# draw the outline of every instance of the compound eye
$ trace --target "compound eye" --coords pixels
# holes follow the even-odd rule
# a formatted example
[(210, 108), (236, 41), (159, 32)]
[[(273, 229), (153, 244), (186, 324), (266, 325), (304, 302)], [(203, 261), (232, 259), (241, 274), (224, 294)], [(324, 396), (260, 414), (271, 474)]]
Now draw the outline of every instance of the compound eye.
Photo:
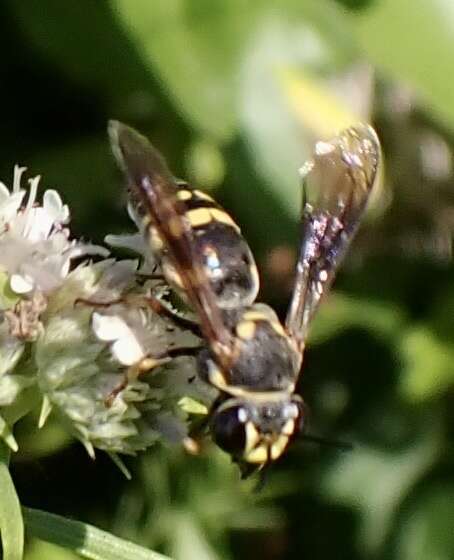
[(233, 455), (240, 455), (244, 452), (246, 444), (246, 430), (247, 412), (243, 407), (235, 406), (224, 410), (216, 414), (212, 421), (212, 433), (214, 441), (225, 451)]

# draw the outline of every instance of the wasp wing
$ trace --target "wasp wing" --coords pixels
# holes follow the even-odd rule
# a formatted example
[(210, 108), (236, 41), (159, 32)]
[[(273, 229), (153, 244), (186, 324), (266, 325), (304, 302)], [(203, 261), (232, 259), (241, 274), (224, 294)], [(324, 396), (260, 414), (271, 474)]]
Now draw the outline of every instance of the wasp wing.
[(317, 142), (312, 160), (306, 163), (300, 170), (303, 181), (302, 236), (297, 266), (295, 284), (286, 320), (286, 326), (289, 333), (303, 350), (308, 327), (322, 297), (328, 290), (333, 280), (339, 265), (356, 231), (377, 178), (381, 158), (379, 141), (374, 130), (366, 124), (359, 124), (345, 130), (329, 142)]
[(232, 335), (225, 325), (214, 295), (204, 273), (200, 255), (196, 252), (191, 226), (186, 218), (184, 205), (175, 197), (178, 189), (177, 183), (167, 166), (165, 160), (146, 138), (133, 129), (116, 121), (110, 121), (109, 132), (113, 151), (127, 179), (131, 202), (145, 229), (151, 225), (155, 227), (164, 241), (170, 259), (181, 280), (188, 299), (199, 318), (201, 331), (222, 364), (229, 362), (232, 345)]

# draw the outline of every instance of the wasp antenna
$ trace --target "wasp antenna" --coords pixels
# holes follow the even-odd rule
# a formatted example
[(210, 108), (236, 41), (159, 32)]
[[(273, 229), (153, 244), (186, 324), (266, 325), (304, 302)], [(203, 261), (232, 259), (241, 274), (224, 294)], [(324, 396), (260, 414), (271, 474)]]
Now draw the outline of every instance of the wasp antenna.
[[(260, 470), (260, 467), (255, 464), (243, 462), (238, 462), (238, 465), (240, 470), (241, 476), (241, 480), (245, 480), (256, 474), (259, 470), (261, 475), (261, 479), (263, 475), (263, 470)], [(233, 461), (236, 462), (238, 461)]]
[(253, 491), (254, 493), (258, 493), (262, 491), (264, 488), (268, 479), (268, 474), (269, 470), (266, 466), (260, 470), (259, 473), (257, 483), (254, 488)]

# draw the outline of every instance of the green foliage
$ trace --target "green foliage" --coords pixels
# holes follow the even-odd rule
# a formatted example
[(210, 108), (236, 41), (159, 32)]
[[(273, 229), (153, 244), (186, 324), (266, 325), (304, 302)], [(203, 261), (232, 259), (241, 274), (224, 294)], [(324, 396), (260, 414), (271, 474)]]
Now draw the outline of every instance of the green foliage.
[(327, 471), (321, 489), (330, 498), (343, 504), (347, 504), (362, 512), (359, 535), (360, 546), (367, 552), (378, 552), (389, 534), (397, 511), (405, 498), (417, 482), (437, 459), (439, 450), (438, 432), (430, 426), (421, 437), (406, 448), (394, 452), (366, 447), (362, 447), (339, 461)]
[(422, 101), (433, 116), (445, 126), (454, 127), (454, 110), (451, 102), (454, 91), (454, 86), (450, 77), (451, 68), (450, 59), (446, 54), (453, 50), (454, 40), (451, 30), (454, 19), (452, 4), (449, 0), (435, 1), (413, 0), (383, 0), (376, 3), (356, 19), (355, 24), (359, 44), (372, 63), (393, 78), (411, 85), (421, 97)]
[(398, 552), (402, 560), (422, 560), (428, 558), (449, 558), (452, 554), (454, 543), (454, 536), (452, 530), (453, 501), (454, 491), (452, 484), (444, 482), (431, 486), (416, 499), (411, 512), (406, 513), (405, 534), (401, 535), (400, 547)]
[(452, 386), (454, 379), (454, 372), (452, 366), (454, 358), (454, 348), (449, 343), (439, 340), (429, 328), (416, 326), (405, 334), (402, 341), (402, 349), (403, 363), (401, 383), (403, 395), (409, 399), (417, 401), (425, 399), (430, 399), (437, 395), (442, 394)]
[(12, 480), (8, 469), (10, 452), (7, 448), (5, 444), (0, 442), (0, 487), (1, 491), (0, 512), (0, 530), (3, 558), (5, 560), (22, 560), (24, 545), (24, 525), (19, 500)]
[[(357, 118), (373, 121), (382, 140), (387, 166), (382, 194), (363, 226), (330, 296), (324, 302), (311, 333), (300, 389), (312, 411), (309, 432), (354, 442), (352, 453), (296, 448), (270, 472), (264, 491), (254, 494), (252, 481), (241, 482), (235, 468), (209, 444), (198, 459), (164, 446), (127, 462), (133, 480), (126, 482), (111, 462), (98, 455), (94, 463), (73, 445), (54, 416), (38, 434), (39, 404), (26, 389), (23, 398), (35, 414), (16, 423), (22, 408), (0, 416), (0, 435), (14, 453), (1, 446), (0, 477), (0, 530), (5, 560), (22, 558), (23, 524), (19, 501), (54, 513), (25, 509), (26, 559), (69, 560), (82, 553), (88, 558), (160, 558), (156, 549), (175, 559), (242, 559), (261, 554), (263, 560), (307, 557), (408, 560), (453, 558), (453, 510), (454, 268), (444, 248), (451, 246), (454, 202), (452, 156), (454, 143), (453, 0), (263, 0), (125, 0), (64, 2), (43, 0), (39, 3), (8, 1), (0, 7), (0, 28), (8, 44), (3, 57), (1, 180), (9, 182), (11, 165), (18, 160), (44, 176), (46, 184), (59, 188), (72, 211), (76, 234), (100, 241), (106, 234), (130, 229), (105, 132), (107, 118), (117, 118), (138, 126), (163, 151), (175, 173), (209, 189), (233, 213), (259, 258), (263, 296), (283, 315), (290, 291), (297, 238), (300, 191), (297, 172), (315, 141)], [(1, 285), (2, 302), (12, 297)], [(88, 525), (67, 518), (87, 519)]]
[(145, 549), (134, 544), (115, 537), (111, 534), (100, 530), (87, 524), (67, 519), (57, 515), (37, 510), (27, 508), (24, 510), (28, 533), (35, 537), (77, 552), (81, 557), (94, 560), (167, 560), (165, 556)]
[[(237, 116), (235, 110), (232, 83), (235, 79), (245, 45), (256, 17), (260, 11), (255, 3), (234, 0), (229, 2), (218, 2), (214, 5), (205, 0), (188, 3), (183, 0), (150, 3), (145, 0), (132, 2), (119, 0), (111, 4), (134, 42), (145, 64), (157, 73), (166, 90), (182, 113), (199, 132), (223, 140), (230, 138), (235, 131)], [(162, 52), (168, 53), (163, 57)]]

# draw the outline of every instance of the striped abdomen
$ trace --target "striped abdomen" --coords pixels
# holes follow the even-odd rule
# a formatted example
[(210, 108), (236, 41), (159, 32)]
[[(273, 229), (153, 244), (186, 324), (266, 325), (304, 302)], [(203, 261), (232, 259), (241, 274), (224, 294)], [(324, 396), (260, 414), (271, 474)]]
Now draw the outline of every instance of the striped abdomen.
[[(220, 308), (225, 309), (233, 309), (248, 306), (256, 299), (259, 287), (259, 281), (256, 265), (252, 254), (237, 225), (227, 213), (208, 195), (196, 189), (192, 190), (187, 184), (180, 183), (176, 196), (184, 208), (184, 217), (190, 225), (193, 236), (194, 246), (194, 251), (203, 267), (208, 282)], [(184, 297), (182, 281), (171, 262), (167, 257), (165, 244), (158, 230), (154, 225), (150, 224), (148, 230), (152, 250), (161, 263), (163, 274), (171, 285)]]

